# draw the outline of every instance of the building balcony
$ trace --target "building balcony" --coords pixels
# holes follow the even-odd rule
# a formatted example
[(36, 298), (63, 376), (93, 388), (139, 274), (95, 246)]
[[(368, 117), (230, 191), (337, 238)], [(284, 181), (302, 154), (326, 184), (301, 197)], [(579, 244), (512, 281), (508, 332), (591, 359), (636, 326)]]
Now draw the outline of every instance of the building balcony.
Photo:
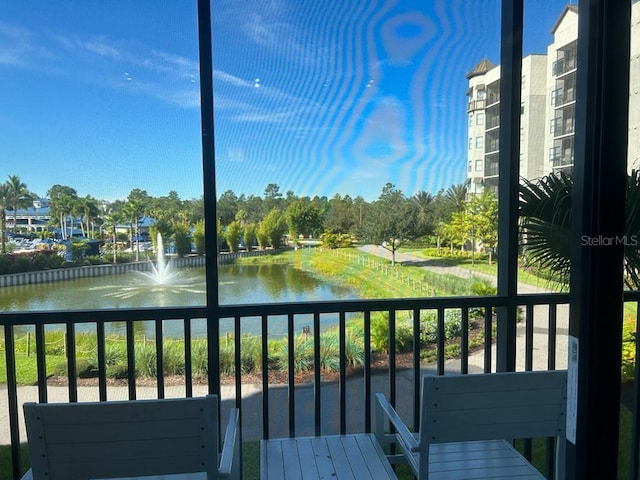
[(481, 100), (472, 100), (468, 102), (467, 111), (467, 113), (477, 110), (484, 109), (485, 107), (485, 103), (486, 103), (484, 99), (479, 99)]
[(551, 102), (553, 107), (558, 108), (567, 104), (575, 101), (575, 88), (569, 89), (557, 89), (552, 91), (551, 98)]
[(550, 131), (553, 137), (560, 137), (566, 135), (573, 134), (575, 130), (575, 121), (569, 121), (562, 124), (557, 124), (559, 123), (554, 124), (552, 123)]
[(573, 165), (574, 161), (574, 155), (553, 155), (549, 157), (552, 167), (556, 168), (566, 166)]
[(493, 129), (499, 127), (499, 124), (500, 120), (499, 115), (493, 116), (494, 115), (491, 116), (487, 115), (486, 126), (485, 124), (486, 130), (488, 130)]
[(552, 75), (557, 77), (576, 70), (577, 65), (575, 56), (568, 59), (561, 59), (553, 62), (552, 67)]
[[(405, 416), (408, 424), (418, 428), (419, 384), (422, 372), (457, 373), (491, 372), (496, 370), (495, 335), (496, 318), (491, 312), (509, 302), (505, 297), (434, 297), (433, 286), (413, 285), (416, 298), (409, 299), (224, 306), (216, 308), (197, 307), (118, 310), (3, 313), (4, 338), (6, 349), (8, 403), (0, 402), (7, 411), (1, 412), (9, 421), (3, 434), (17, 453), (19, 444), (26, 440), (24, 426), (18, 415), (24, 401), (75, 401), (199, 396), (211, 392), (221, 395), (223, 418), (230, 409), (237, 406), (244, 417), (242, 437), (244, 442), (277, 437), (337, 434), (372, 431), (374, 419), (370, 401), (375, 393), (384, 392)], [(568, 294), (542, 294), (517, 297), (517, 303), (526, 313), (518, 332), (519, 370), (555, 368), (565, 368), (563, 356), (556, 358), (555, 348), (549, 350), (548, 345), (565, 344)], [(65, 332), (64, 356), (67, 369), (56, 387), (49, 383), (46, 372), (53, 355), (45, 342), (45, 332), (56, 325)], [(31, 356), (37, 360), (38, 376), (36, 388), (26, 390), (15, 377), (16, 365), (28, 353), (17, 347), (26, 331), (31, 331)], [(115, 322), (119, 322), (125, 333), (120, 340), (128, 358), (117, 385), (109, 378), (111, 339), (104, 331)], [(327, 370), (325, 337), (321, 334), (320, 318), (332, 314), (338, 319), (335, 357), (331, 371)], [(282, 367), (276, 367), (267, 346), (275, 320), (284, 324)], [(96, 345), (95, 362), (90, 381), (78, 379), (87, 374), (82, 344), (89, 336)], [(345, 320), (360, 331), (361, 357), (354, 364)], [(243, 331), (244, 320), (258, 316), (263, 327), (250, 343)], [(384, 312), (387, 345), (381, 349), (372, 317)], [(443, 333), (451, 311), (461, 320), (460, 332), (452, 340)], [(167, 338), (162, 331), (167, 321), (178, 325), (184, 334), (182, 342)], [(194, 321), (210, 318), (206, 337), (194, 343)], [(433, 312), (437, 330), (425, 340), (424, 329), (427, 312)], [(218, 322), (224, 319), (232, 321), (234, 334), (226, 337), (218, 335)], [(151, 354), (149, 365), (141, 365), (137, 353), (144, 341)], [(543, 342), (537, 341), (532, 328), (534, 323), (547, 325)], [(177, 378), (171, 369), (176, 352), (182, 361)], [(411, 338), (401, 342), (396, 340), (401, 323)], [(151, 381), (139, 377), (142, 368), (155, 372)], [(453, 342), (459, 354), (450, 357), (448, 344)], [(254, 355), (252, 372), (248, 373), (246, 359)], [(214, 354), (209, 360), (200, 353), (203, 349)], [(207, 366), (205, 377), (200, 374), (203, 360)], [(306, 365), (304, 372), (295, 374), (300, 365)], [(143, 340), (140, 331), (151, 332)]]

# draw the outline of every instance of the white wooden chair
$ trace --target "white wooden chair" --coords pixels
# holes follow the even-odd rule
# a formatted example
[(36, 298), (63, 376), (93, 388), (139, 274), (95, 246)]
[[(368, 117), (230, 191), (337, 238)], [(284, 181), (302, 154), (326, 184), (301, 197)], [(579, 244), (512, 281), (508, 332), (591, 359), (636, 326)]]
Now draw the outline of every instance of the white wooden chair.
[(240, 456), (239, 413), (237, 409), (231, 409), (222, 455), (219, 450), (218, 419), (218, 398), (214, 394), (207, 397), (171, 399), (53, 404), (24, 403), (24, 409), (31, 467), (22, 480), (78, 480), (201, 472), (206, 480), (223, 479), (240, 480)]
[[(514, 439), (549, 437), (557, 437), (556, 462), (556, 479), (564, 479), (566, 408), (566, 371), (527, 372), (439, 376), (425, 375), (422, 379), (420, 434), (412, 434), (382, 394), (377, 394), (376, 411), (376, 436), (380, 443), (397, 443), (402, 455), (390, 456), (391, 463), (408, 463), (419, 480), (505, 479), (545, 479), (511, 444)], [(391, 435), (384, 433), (389, 420), (397, 433)]]

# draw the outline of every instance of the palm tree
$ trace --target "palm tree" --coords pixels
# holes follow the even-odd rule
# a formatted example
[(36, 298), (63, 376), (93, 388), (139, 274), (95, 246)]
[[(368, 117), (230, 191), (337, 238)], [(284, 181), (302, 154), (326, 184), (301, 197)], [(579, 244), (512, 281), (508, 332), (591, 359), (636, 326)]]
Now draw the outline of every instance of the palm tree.
[[(568, 283), (570, 270), (571, 208), (572, 178), (563, 173), (547, 175), (535, 182), (525, 180), (520, 191), (520, 208), (522, 241), (528, 264), (536, 263), (550, 272), (562, 283)], [(627, 287), (635, 289), (640, 288), (640, 246), (637, 241), (637, 234), (640, 230), (640, 172), (633, 170), (628, 178), (627, 185), (625, 215), (625, 236), (621, 240), (625, 241), (624, 252), (624, 281)]]
[(435, 198), (429, 191), (419, 191), (410, 199), (417, 205), (420, 222), (424, 225), (426, 229), (431, 230), (433, 222), (435, 203)]
[(5, 211), (9, 205), (9, 186), (5, 183), (0, 185), (0, 236), (1, 250), (3, 254), (6, 253), (5, 234), (6, 219), (6, 215)]
[(130, 222), (132, 238), (131, 245), (133, 250), (133, 228), (135, 225), (135, 235), (137, 240), (136, 255), (136, 261), (139, 261), (140, 229), (140, 221), (147, 211), (151, 202), (149, 197), (146, 191), (136, 188), (129, 193), (123, 212), (126, 215)]
[(63, 240), (67, 240), (67, 215), (71, 212), (73, 201), (77, 198), (77, 194), (76, 190), (70, 187), (61, 185), (54, 185), (48, 190), (47, 195), (51, 201), (51, 209), (52, 221), (54, 216), (59, 223)]
[(445, 198), (453, 212), (459, 212), (465, 209), (465, 205), (467, 193), (467, 188), (466, 184), (462, 183), (463, 184), (455, 184), (448, 188), (445, 193)]
[(28, 190), (26, 184), (20, 180), (18, 176), (14, 175), (10, 175), (6, 183), (8, 191), (8, 205), (11, 210), (13, 210), (14, 232), (17, 232), (17, 210), (20, 208), (27, 208), (32, 206), (35, 195)]
[(83, 215), (85, 222), (87, 235), (88, 237), (91, 230), (91, 238), (95, 238), (95, 220), (99, 217), (100, 211), (98, 200), (89, 195), (88, 195), (83, 198)]

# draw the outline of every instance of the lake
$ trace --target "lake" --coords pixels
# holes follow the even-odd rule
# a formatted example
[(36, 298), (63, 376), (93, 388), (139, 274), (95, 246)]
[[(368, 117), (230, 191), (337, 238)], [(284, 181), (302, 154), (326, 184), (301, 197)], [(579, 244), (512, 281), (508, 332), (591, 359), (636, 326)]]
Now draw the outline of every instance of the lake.
[[(90, 310), (112, 308), (125, 309), (151, 307), (201, 306), (205, 304), (206, 292), (204, 268), (179, 270), (170, 285), (156, 285), (139, 271), (126, 274), (16, 287), (0, 288), (0, 310), (6, 311)], [(219, 266), (219, 297), (221, 305), (265, 303), (291, 303), (313, 301), (326, 301), (357, 298), (357, 292), (349, 288), (328, 284), (288, 264), (252, 265), (232, 265)], [(286, 318), (269, 317), (269, 334), (281, 334), (285, 332)], [(260, 330), (260, 318), (244, 318), (241, 325), (243, 332), (257, 334)], [(169, 337), (182, 337), (181, 323), (168, 321), (165, 325), (165, 334)], [(206, 331), (204, 321), (194, 320), (193, 325), (193, 336), (203, 336)], [(311, 322), (312, 316), (296, 316), (296, 331)], [(124, 323), (108, 325), (108, 333), (124, 333)], [(322, 322), (323, 328), (336, 323), (338, 317), (323, 315)], [(232, 331), (233, 327), (230, 320), (221, 320), (220, 332)], [(145, 329), (151, 337), (153, 329), (148, 325)]]

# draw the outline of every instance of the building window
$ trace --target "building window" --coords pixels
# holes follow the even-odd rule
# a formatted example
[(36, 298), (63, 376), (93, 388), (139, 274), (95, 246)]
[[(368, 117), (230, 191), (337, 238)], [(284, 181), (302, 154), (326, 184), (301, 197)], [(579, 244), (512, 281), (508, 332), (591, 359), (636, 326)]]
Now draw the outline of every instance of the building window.
[(484, 170), (483, 169), (482, 160), (478, 159), (479, 160), (475, 160), (475, 170), (476, 172)]
[(469, 126), (471, 127), (473, 124), (473, 113), (469, 113)]
[(469, 149), (472, 149), (473, 147), (473, 138), (469, 138)]
[(472, 163), (470, 160), (468, 163), (468, 171), (471, 172), (472, 170)]
[(485, 97), (485, 91), (483, 90), (478, 90), (477, 93), (477, 99), (484, 99)]
[(520, 114), (523, 115), (524, 115), (525, 111), (525, 108), (524, 103), (521, 103), (521, 110)]
[(483, 146), (483, 137), (476, 137), (476, 148), (482, 148)]
[(482, 112), (478, 112), (476, 115), (476, 125), (483, 125), (484, 123), (484, 113)]

